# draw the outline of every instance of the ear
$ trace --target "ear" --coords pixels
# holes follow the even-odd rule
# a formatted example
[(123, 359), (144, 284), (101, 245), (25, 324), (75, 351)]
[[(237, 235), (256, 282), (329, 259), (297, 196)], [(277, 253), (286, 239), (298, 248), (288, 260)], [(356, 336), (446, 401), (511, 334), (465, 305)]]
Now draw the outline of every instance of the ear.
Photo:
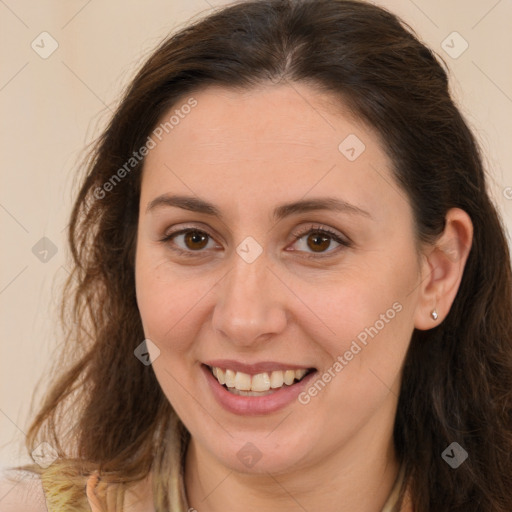
[[(422, 330), (428, 330), (440, 324), (447, 315), (458, 291), (467, 259), (470, 251), (473, 239), (473, 225), (468, 213), (458, 208), (452, 208), (447, 212), (445, 229), (437, 241), (426, 249), (422, 258), (420, 291), (414, 319), (416, 328)], [(435, 310), (439, 318), (434, 319), (431, 313)]]

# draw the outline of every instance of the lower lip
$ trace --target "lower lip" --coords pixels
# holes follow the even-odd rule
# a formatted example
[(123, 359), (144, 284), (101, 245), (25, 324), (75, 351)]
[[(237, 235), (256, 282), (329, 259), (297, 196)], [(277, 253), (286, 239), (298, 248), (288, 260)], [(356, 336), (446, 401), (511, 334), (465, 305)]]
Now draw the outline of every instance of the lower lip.
[(268, 414), (284, 408), (297, 399), (298, 395), (306, 388), (311, 379), (318, 373), (314, 371), (307, 375), (300, 381), (290, 386), (284, 386), (270, 394), (258, 397), (236, 395), (230, 392), (223, 386), (218, 381), (212, 374), (210, 370), (207, 366), (203, 365), (201, 367), (208, 384), (217, 402), (225, 409), (235, 414), (244, 415), (259, 415)]

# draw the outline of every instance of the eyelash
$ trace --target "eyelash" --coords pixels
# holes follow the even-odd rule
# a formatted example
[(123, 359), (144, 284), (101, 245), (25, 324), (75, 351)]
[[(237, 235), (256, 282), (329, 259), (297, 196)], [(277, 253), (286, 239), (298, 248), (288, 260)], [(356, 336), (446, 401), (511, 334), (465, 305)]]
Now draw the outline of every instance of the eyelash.
[[(325, 235), (341, 245), (341, 247), (345, 247), (347, 248), (352, 246), (351, 242), (343, 238), (337, 233), (325, 227), (315, 226), (293, 233), (292, 234), (294, 238), (293, 241), (295, 243), (306, 235), (313, 233)], [(212, 239), (214, 239), (210, 234), (203, 230), (192, 227), (188, 227), (171, 233), (160, 239), (161, 243), (167, 244), (174, 238), (179, 235), (185, 234), (192, 232), (203, 234)], [(175, 246), (170, 249), (177, 253), (177, 254), (189, 257), (198, 257), (202, 256), (202, 250), (195, 251), (185, 250)], [(310, 253), (302, 256), (309, 259), (313, 258), (315, 259), (327, 257), (337, 250), (335, 249), (326, 253)]]

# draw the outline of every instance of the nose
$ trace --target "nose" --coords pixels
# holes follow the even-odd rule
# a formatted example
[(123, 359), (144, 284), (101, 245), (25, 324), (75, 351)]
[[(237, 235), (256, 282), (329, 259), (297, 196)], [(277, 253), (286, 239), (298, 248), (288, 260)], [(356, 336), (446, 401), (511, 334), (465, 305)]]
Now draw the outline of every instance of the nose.
[(266, 341), (283, 332), (286, 326), (287, 319), (285, 303), (285, 287), (270, 268), (264, 251), (256, 260), (251, 263), (246, 262), (237, 253), (233, 254), (233, 264), (222, 280), (218, 283), (216, 299), (212, 321), (213, 328), (232, 343), (241, 347), (246, 346), (252, 346), (256, 343)]

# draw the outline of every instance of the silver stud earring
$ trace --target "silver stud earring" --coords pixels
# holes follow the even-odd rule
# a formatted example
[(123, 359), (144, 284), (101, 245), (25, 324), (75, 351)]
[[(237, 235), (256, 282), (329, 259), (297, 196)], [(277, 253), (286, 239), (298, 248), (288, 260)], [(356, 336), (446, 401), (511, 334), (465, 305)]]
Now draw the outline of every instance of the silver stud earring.
[(431, 316), (434, 321), (438, 319), (438, 314), (435, 308), (431, 313)]

